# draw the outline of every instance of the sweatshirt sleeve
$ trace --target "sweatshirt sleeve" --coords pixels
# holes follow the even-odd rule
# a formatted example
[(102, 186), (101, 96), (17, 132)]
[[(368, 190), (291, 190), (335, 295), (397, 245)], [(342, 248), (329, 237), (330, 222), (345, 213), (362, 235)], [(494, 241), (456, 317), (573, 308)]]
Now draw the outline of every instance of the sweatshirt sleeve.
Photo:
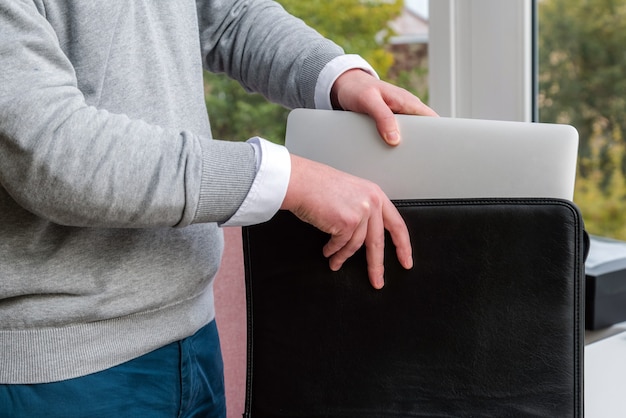
[(0, 2), (0, 183), (0, 199), (9, 196), (23, 208), (43, 218), (62, 225), (79, 226), (123, 227), (183, 226), (198, 222), (221, 222), (232, 216), (247, 194), (255, 174), (254, 150), (249, 144), (215, 141), (184, 130), (168, 129), (89, 105), (78, 87), (75, 70), (60, 46), (56, 33), (32, 2), (24, 0), (8, 0)]
[(320, 73), (327, 63), (344, 53), (340, 47), (322, 36), (299, 19), (289, 14), (276, 2), (269, 0), (242, 0), (224, 1), (196, 0), (199, 19), (201, 45), (205, 68), (213, 72), (224, 72), (241, 83), (247, 90), (261, 93), (270, 100), (290, 108), (301, 107), (315, 108), (315, 87)]

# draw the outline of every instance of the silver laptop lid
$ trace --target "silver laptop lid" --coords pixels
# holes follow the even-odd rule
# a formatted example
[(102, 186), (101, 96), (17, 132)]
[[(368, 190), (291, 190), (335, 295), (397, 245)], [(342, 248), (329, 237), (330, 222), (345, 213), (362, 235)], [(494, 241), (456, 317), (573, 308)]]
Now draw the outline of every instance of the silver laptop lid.
[(379, 136), (372, 119), (367, 116), (351, 112), (303, 109), (295, 109), (288, 115), (286, 145), (290, 152), (331, 166), (377, 183), (391, 199), (514, 197), (545, 197), (573, 200), (578, 144), (578, 132), (570, 125), (396, 115), (403, 140), (396, 148), (386, 145)]

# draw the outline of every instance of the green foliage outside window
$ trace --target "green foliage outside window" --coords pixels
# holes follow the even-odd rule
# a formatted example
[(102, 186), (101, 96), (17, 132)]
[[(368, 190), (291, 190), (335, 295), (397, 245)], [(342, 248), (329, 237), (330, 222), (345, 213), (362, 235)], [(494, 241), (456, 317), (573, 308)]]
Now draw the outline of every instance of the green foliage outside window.
[(541, 121), (567, 123), (577, 127), (580, 137), (579, 166), (574, 200), (581, 209), (588, 231), (594, 234), (626, 239), (626, 189), (625, 185), (626, 159), (624, 140), (626, 123), (626, 0), (538, 0), (539, 24), (539, 113)]

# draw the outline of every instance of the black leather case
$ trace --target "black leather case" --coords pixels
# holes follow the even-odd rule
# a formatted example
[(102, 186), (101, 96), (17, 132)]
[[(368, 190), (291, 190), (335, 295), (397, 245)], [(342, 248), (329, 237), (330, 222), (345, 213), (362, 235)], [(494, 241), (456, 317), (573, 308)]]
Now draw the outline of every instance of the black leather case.
[(362, 249), (337, 272), (331, 272), (321, 250), (329, 237), (287, 212), (279, 212), (270, 222), (243, 229), (248, 313), (248, 360), (245, 417), (551, 417), (579, 417), (583, 415), (584, 271), (584, 230), (578, 209), (568, 201), (539, 199), (408, 201), (395, 202), (411, 233), (415, 266), (408, 272), (397, 263), (394, 247), (388, 237), (385, 253), (386, 283), (382, 290), (375, 290), (368, 283), (364, 253)]

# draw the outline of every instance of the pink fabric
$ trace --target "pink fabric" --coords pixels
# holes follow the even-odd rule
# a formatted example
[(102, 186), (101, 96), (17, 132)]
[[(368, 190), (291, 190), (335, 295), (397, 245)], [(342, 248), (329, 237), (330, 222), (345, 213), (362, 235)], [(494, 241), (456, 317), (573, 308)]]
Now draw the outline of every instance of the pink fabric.
[(220, 335), (225, 371), (225, 384), (228, 418), (240, 418), (244, 410), (246, 374), (246, 321), (245, 288), (241, 228), (224, 228), (225, 246), (223, 260), (215, 282), (215, 295), (216, 319)]

